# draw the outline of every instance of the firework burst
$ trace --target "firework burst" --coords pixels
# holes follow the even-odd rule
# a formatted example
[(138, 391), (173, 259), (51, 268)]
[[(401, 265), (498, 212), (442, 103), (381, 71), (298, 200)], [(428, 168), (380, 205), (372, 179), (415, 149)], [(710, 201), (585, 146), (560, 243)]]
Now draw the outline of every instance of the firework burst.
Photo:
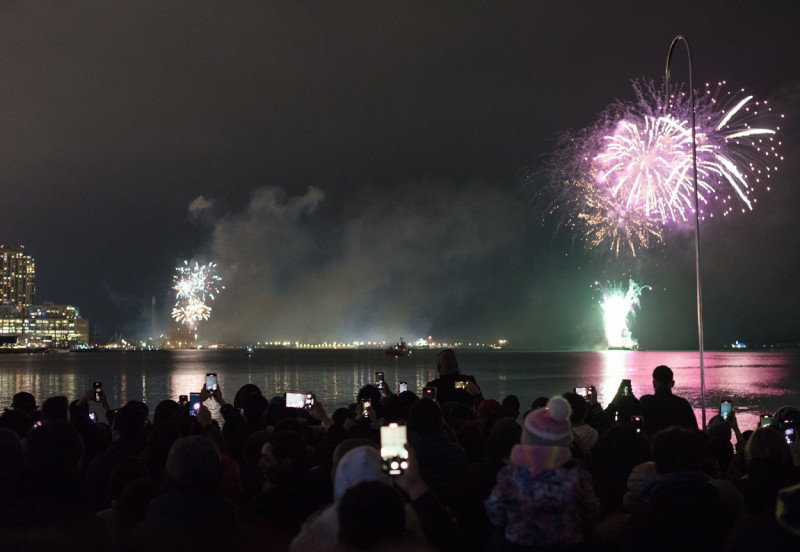
[(195, 298), (191, 298), (190, 300), (173, 308), (172, 313), (172, 317), (178, 322), (187, 325), (191, 325), (202, 320), (209, 320), (212, 308)]
[[(664, 228), (680, 226), (694, 219), (694, 195), (690, 96), (676, 88), (667, 92), (650, 81), (636, 81), (634, 85), (636, 102), (616, 102), (607, 108), (592, 127), (562, 136), (551, 159), (548, 214), (556, 216), (592, 249), (635, 255), (638, 251), (663, 242)], [(758, 102), (742, 91), (736, 93), (724, 92), (724, 82), (715, 87), (708, 86), (696, 94), (696, 138), (699, 217), (704, 219), (718, 213), (728, 215), (738, 207), (743, 212), (752, 210), (756, 201), (755, 192), (759, 186), (769, 191), (768, 182), (781, 160), (776, 134), (779, 129), (761, 125), (776, 118), (765, 102)]]
[(604, 328), (607, 346), (612, 349), (634, 349), (639, 345), (632, 335), (629, 326), (630, 318), (635, 314), (635, 310), (639, 305), (642, 291), (651, 287), (637, 284), (631, 278), (626, 289), (617, 284), (610, 284), (604, 288), (598, 283), (594, 284), (601, 290), (602, 296), (601, 307), (603, 315)]
[(224, 287), (221, 283), (221, 277), (216, 274), (216, 263), (201, 265), (196, 261), (193, 265), (185, 260), (182, 266), (176, 268), (176, 273), (173, 277), (173, 284), (172, 288), (176, 293), (176, 302), (171, 314), (175, 321), (192, 327), (200, 321), (209, 319), (212, 308), (205, 303), (214, 299)]

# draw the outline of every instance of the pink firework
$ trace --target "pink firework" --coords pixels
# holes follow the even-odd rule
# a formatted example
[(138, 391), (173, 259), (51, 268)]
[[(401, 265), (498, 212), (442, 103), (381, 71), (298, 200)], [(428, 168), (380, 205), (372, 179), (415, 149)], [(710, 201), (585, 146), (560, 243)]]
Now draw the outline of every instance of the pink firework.
[[(618, 255), (624, 251), (636, 255), (637, 250), (663, 242), (663, 228), (682, 225), (694, 219), (694, 191), (689, 96), (676, 88), (668, 94), (650, 81), (634, 83), (635, 103), (616, 102), (607, 108), (594, 126), (577, 133), (564, 134), (552, 159), (550, 213), (559, 215), (588, 245), (611, 251)], [(696, 96), (698, 194), (701, 220), (719, 213), (727, 215), (738, 209), (744, 212), (754, 209), (756, 190), (769, 189), (768, 182), (782, 158), (779, 153), (780, 142), (776, 138), (779, 127), (764, 124), (777, 119), (765, 102), (758, 102), (742, 91), (735, 94), (723, 92), (723, 82), (714, 90), (708, 85)]]

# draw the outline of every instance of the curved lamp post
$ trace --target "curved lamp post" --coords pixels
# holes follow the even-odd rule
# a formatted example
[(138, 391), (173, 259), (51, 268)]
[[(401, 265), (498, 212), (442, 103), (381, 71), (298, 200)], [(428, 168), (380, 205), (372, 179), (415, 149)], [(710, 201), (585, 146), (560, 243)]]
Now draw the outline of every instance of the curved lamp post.
[(671, 42), (666, 62), (665, 79), (666, 93), (669, 98), (670, 64), (674, 48), (678, 42), (682, 42), (685, 46), (689, 64), (689, 85), (691, 120), (693, 172), (695, 218), (695, 254), (696, 276), (696, 294), (698, 329), (699, 355), (700, 365), (702, 428), (706, 427), (706, 412), (704, 366), (704, 348), (703, 329), (700, 261), (699, 199), (697, 177), (697, 160), (695, 118), (695, 99), (692, 74), (692, 56), (688, 41), (683, 35), (677, 35)]

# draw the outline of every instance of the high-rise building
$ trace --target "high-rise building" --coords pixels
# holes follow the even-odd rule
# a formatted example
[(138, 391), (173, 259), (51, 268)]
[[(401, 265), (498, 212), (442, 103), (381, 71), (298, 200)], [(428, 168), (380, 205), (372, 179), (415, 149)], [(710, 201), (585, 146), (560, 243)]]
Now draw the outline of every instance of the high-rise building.
[(39, 306), (35, 304), (35, 263), (33, 258), (25, 253), (24, 246), (9, 247), (0, 244), (0, 347), (64, 347), (74, 344), (87, 343), (90, 322), (80, 316), (78, 308), (70, 305), (55, 305), (49, 301)]
[(35, 263), (33, 258), (25, 253), (24, 246), (12, 247), (0, 245), (0, 304), (18, 306), (34, 304), (35, 294)]

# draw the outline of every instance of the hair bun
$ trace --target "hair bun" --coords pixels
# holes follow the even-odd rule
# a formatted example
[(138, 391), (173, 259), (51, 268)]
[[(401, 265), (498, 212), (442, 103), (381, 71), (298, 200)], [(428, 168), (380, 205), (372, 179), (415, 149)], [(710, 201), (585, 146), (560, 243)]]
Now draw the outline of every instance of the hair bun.
[(547, 408), (550, 415), (553, 419), (561, 421), (561, 420), (565, 420), (571, 415), (571, 409), (567, 400), (559, 396), (555, 396), (550, 399), (547, 404)]

